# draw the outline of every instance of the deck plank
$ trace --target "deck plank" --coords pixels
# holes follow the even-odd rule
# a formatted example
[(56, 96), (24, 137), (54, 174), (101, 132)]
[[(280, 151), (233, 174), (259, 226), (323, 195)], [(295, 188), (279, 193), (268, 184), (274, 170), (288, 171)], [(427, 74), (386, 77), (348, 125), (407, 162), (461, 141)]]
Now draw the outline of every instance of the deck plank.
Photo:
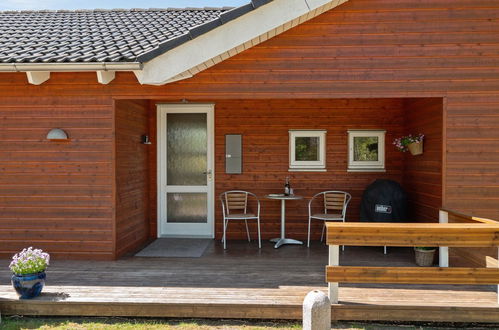
[[(229, 250), (223, 251), (218, 243), (213, 243), (202, 258), (140, 258), (130, 257), (110, 262), (56, 260), (49, 268), (46, 288), (40, 297), (30, 301), (18, 300), (10, 285), (0, 285), (0, 311), (5, 315), (18, 314), (33, 315), (132, 316), (155, 317), (257, 318), (301, 319), (302, 301), (308, 292), (315, 289), (327, 291), (324, 270), (327, 260), (327, 247), (317, 243), (310, 249), (297, 246), (286, 246), (275, 251), (267, 242), (260, 252), (253, 243), (231, 242)], [(333, 320), (459, 321), (464, 322), (499, 322), (499, 307), (494, 285), (427, 285), (341, 284), (339, 294), (340, 304), (332, 306)], [(412, 252), (409, 248), (389, 248), (389, 255), (383, 255), (382, 248), (347, 247), (340, 260), (340, 265), (359, 265), (414, 267)], [(0, 259), (0, 283), (8, 283), (9, 272), (5, 271), (8, 261)]]

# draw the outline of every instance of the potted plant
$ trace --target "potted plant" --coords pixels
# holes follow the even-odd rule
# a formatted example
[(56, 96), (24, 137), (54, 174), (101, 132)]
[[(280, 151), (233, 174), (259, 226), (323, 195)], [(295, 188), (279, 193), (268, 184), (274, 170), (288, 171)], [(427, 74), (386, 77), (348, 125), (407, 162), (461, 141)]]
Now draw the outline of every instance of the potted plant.
[(401, 138), (396, 138), (393, 143), (399, 151), (404, 152), (408, 151), (413, 155), (419, 155), (423, 153), (423, 144), (424, 136), (425, 135), (421, 134), (414, 136), (410, 134), (411, 135), (400, 137)]
[(434, 257), (436, 249), (435, 247), (416, 247), (414, 248), (415, 252), (415, 260), (417, 265), (420, 266), (428, 267), (433, 265)]
[(50, 258), (49, 254), (44, 252), (40, 249), (34, 249), (30, 247), (14, 255), (9, 267), (13, 274), (11, 278), (11, 282), (20, 299), (29, 299), (38, 296), (42, 291), (45, 281), (46, 276), (45, 271), (49, 263)]

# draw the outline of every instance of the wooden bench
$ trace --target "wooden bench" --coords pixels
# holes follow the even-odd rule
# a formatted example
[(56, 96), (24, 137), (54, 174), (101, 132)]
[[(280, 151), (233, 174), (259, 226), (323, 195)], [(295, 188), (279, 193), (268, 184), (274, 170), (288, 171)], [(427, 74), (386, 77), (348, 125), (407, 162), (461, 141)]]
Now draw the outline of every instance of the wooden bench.
[[(329, 264), (326, 268), (326, 280), (329, 285), (329, 298), (333, 304), (338, 304), (338, 283), (382, 283), (405, 284), (499, 284), (499, 268), (448, 268), (448, 247), (499, 247), (499, 222), (488, 219), (470, 217), (466, 218), (472, 220), (468, 223), (448, 223), (448, 210), (440, 210), (440, 223), (327, 223), (327, 237), (326, 241), (329, 246)], [(339, 266), (339, 245), (376, 246), (410, 246), (440, 247), (439, 267), (373, 267)]]

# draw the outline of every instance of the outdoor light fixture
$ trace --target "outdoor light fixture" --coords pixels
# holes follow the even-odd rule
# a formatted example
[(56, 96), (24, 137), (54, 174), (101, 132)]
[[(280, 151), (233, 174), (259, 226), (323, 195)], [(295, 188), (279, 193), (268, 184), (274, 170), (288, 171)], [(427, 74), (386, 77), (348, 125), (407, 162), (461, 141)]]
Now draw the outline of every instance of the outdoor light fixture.
[(148, 135), (142, 135), (141, 138), (142, 144), (144, 144), (148, 145), (152, 144), (150, 140)]
[(46, 138), (47, 140), (56, 141), (68, 141), (69, 139), (68, 134), (63, 130), (59, 128), (52, 128), (47, 134)]

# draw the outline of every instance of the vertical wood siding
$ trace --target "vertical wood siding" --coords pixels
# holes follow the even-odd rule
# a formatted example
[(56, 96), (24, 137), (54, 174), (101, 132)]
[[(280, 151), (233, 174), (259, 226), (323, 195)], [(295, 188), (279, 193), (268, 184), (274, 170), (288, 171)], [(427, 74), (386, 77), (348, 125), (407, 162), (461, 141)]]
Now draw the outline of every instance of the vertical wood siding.
[(141, 136), (148, 133), (148, 125), (149, 105), (148, 101), (117, 100), (115, 104), (116, 181), (116, 253), (117, 257), (129, 252), (133, 252), (145, 243), (149, 237), (148, 200), (149, 175), (148, 152), (152, 145), (145, 145), (141, 143)]

